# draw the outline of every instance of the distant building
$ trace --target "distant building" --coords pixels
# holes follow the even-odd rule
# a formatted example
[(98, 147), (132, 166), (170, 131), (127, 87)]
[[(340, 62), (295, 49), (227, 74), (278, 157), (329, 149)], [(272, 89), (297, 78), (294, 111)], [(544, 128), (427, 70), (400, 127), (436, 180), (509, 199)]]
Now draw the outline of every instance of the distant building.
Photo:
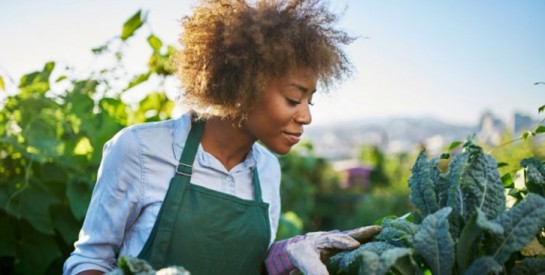
[(348, 160), (337, 161), (333, 162), (333, 168), (342, 175), (342, 179), (340, 185), (341, 188), (346, 189), (352, 188), (360, 190), (365, 190), (370, 188), (370, 175), (373, 169), (371, 166), (362, 164), (357, 160), (352, 159)]
[(514, 136), (520, 136), (523, 132), (527, 131), (531, 131), (535, 129), (535, 128), (539, 122), (535, 120), (531, 117), (530, 116), (519, 113), (515, 113), (514, 116), (513, 126)]
[(486, 144), (491, 146), (495, 146), (500, 144), (502, 135), (506, 130), (506, 126), (504, 122), (500, 119), (493, 115), (491, 112), (487, 111), (482, 114), (480, 120), (479, 124), (478, 129), (477, 139), (479, 143)]

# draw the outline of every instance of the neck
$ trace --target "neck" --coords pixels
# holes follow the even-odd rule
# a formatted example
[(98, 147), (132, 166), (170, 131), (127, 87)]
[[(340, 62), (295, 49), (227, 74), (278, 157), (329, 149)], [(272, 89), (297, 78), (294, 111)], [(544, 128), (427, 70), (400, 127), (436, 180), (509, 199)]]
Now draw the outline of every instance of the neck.
[(255, 138), (250, 135), (242, 128), (238, 126), (238, 122), (230, 119), (223, 119), (216, 117), (207, 119), (201, 141), (204, 150), (211, 154), (215, 157), (224, 165), (227, 170), (231, 170), (235, 166), (243, 161), (246, 157), (255, 141)]

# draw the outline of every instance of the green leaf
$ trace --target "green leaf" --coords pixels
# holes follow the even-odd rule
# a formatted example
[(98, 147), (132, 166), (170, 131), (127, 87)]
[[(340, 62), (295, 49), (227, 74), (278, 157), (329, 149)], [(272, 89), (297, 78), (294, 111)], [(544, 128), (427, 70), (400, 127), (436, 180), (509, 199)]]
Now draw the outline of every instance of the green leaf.
[(498, 263), (493, 257), (485, 256), (479, 258), (472, 262), (472, 263), (469, 267), (464, 273), (466, 275), (471, 275), (492, 274), (500, 274), (503, 270), (503, 266)]
[(0, 224), (3, 226), (0, 226), (0, 257), (16, 257), (16, 248), (17, 240), (15, 234), (15, 229), (10, 218), (4, 211), (0, 211)]
[(504, 167), (509, 166), (509, 164), (505, 162), (498, 162), (497, 164), (497, 168), (501, 168)]
[(4, 90), (6, 89), (4, 80), (2, 76), (0, 76), (0, 90)]
[(451, 275), (454, 264), (455, 251), (454, 242), (449, 231), (448, 215), (451, 213), (452, 209), (449, 207), (445, 207), (432, 214), (428, 215), (423, 221), (419, 229), (414, 238), (414, 246), (416, 253), (422, 257), (432, 272), (432, 274), (443, 275)]
[(382, 221), (381, 225), (383, 229), (374, 239), (378, 241), (382, 241), (398, 247), (413, 247), (414, 237), (418, 229), (417, 225), (402, 218), (394, 219), (387, 218)]
[[(385, 274), (383, 273), (379, 273), (379, 269), (378, 271), (380, 265), (379, 260), (380, 262), (380, 256), (375, 253), (368, 251), (363, 251), (357, 256), (359, 256), (358, 267), (360, 267), (356, 270), (358, 270), (357, 274), (381, 275)], [(351, 270), (348, 271), (351, 275), (354, 272)]]
[(457, 147), (464, 142), (459, 141), (455, 141), (451, 143), (448, 148), (448, 151), (451, 151)]
[[(545, 258), (524, 258), (521, 262), (514, 267), (510, 274), (513, 275), (517, 275), (538, 274), (545, 274)], [(485, 273), (480, 273), (483, 274)]]
[(525, 184), (528, 190), (528, 191), (539, 194), (545, 197), (545, 164), (542, 163), (541, 160), (535, 157), (534, 157), (524, 159), (520, 162), (520, 166), (525, 168)]
[(436, 195), (435, 184), (432, 179), (432, 175), (434, 166), (431, 161), (429, 163), (426, 159), (426, 153), (421, 152), (411, 170), (412, 172), (408, 182), (411, 189), (410, 198), (411, 201), (417, 210), (419, 215), (423, 218), (439, 209)]
[[(378, 267), (378, 255), (387, 250), (395, 247), (385, 242), (370, 242), (362, 245), (356, 249), (351, 251), (345, 251), (337, 254), (331, 257), (327, 264), (328, 268), (333, 274), (342, 273), (357, 274), (360, 269), (362, 265), (368, 264), (375, 259), (373, 255), (368, 253), (377, 254), (375, 272)], [(363, 261), (365, 257), (367, 257), (366, 264)]]
[(417, 265), (412, 258), (412, 250), (407, 248), (396, 248), (398, 247), (384, 251), (380, 256), (380, 260), (379, 269), (377, 274), (389, 274), (388, 271), (394, 271), (393, 274), (409, 275), (416, 274)]
[(145, 20), (145, 15), (142, 15), (142, 11), (140, 10), (136, 13), (124, 23), (122, 31), (121, 38), (124, 41), (134, 35), (135, 31), (139, 29), (143, 24)]
[(130, 81), (128, 85), (123, 91), (126, 91), (148, 80), (151, 75), (151, 72), (146, 72), (148, 73), (141, 74), (135, 77)]
[(46, 274), (47, 269), (55, 259), (59, 259), (62, 255), (55, 241), (53, 236), (46, 236), (35, 231), (26, 224), (19, 224), (17, 230), (21, 237), (20, 238), (17, 251), (18, 257), (17, 261), (15, 263), (15, 274)]
[(53, 224), (50, 213), (51, 206), (60, 202), (57, 198), (44, 189), (31, 185), (21, 191), (12, 198), (7, 208), (8, 213), (16, 217), (25, 219), (38, 231), (44, 234), (50, 235), (54, 235)]
[(521, 138), (525, 140), (529, 138), (528, 137), (535, 135), (534, 132), (530, 131), (526, 131), (522, 133)]
[(61, 75), (63, 76), (58, 77), (55, 82), (59, 82), (68, 78), (67, 77), (66, 75)]
[(461, 270), (466, 270), (477, 251), (478, 247), (476, 241), (480, 238), (482, 233), (485, 231), (495, 235), (503, 234), (503, 229), (501, 225), (488, 220), (485, 214), (478, 208), (476, 212), (473, 216), (465, 225), (458, 241), (456, 251), (460, 252), (463, 251), (463, 253), (457, 253), (457, 263)]
[(544, 112), (545, 110), (545, 105), (543, 105), (538, 108), (538, 113)]
[(57, 207), (53, 212), (53, 221), (55, 230), (57, 231), (62, 238), (66, 244), (71, 246), (77, 239), (78, 235), (81, 225), (74, 217), (70, 210), (64, 206), (62, 207)]
[(504, 187), (505, 188), (510, 188), (514, 187), (514, 181), (512, 177), (511, 173), (506, 173), (501, 177), (502, 183), (502, 184)]
[(89, 183), (83, 180), (70, 180), (68, 183), (66, 193), (70, 206), (70, 208), (74, 216), (78, 220), (82, 220), (86, 214), (89, 203), (91, 198), (92, 192), (92, 188)]
[(504, 234), (492, 237), (488, 247), (491, 249), (493, 257), (497, 260), (498, 263), (503, 264), (508, 260), (513, 253), (519, 251), (527, 245), (534, 237), (541, 228), (545, 226), (545, 198), (530, 192), (527, 197), (523, 200), (507, 211), (502, 213), (494, 222), (501, 224), (504, 229)]
[(494, 218), (505, 209), (505, 196), (502, 181), (497, 169), (497, 163), (493, 157), (480, 151), (471, 154), (469, 158), (463, 173), (459, 177), (464, 204), (462, 210), (462, 216), (467, 219), (474, 215), (477, 209), (481, 209), (490, 219)]
[(153, 51), (158, 53), (163, 45), (162, 41), (156, 36), (152, 34), (148, 36), (147, 40), (150, 46), (152, 47)]
[(545, 133), (545, 126), (543, 125), (539, 125), (534, 131), (536, 134)]

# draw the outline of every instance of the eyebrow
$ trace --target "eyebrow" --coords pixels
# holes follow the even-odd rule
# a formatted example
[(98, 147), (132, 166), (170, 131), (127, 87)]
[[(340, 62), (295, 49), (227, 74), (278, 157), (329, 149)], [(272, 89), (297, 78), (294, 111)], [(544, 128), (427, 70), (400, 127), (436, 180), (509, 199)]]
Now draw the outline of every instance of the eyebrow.
[[(295, 83), (289, 83), (288, 86), (292, 86), (298, 89), (304, 93), (308, 93), (309, 91), (309, 89), (299, 84)], [(311, 91), (309, 92), (312, 93), (316, 92), (316, 89), (315, 89)]]

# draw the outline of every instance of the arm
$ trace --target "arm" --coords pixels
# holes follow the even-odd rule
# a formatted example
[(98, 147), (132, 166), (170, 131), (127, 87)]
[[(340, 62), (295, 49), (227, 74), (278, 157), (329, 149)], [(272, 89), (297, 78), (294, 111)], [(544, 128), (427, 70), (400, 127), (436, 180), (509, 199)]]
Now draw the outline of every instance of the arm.
[(97, 272), (106, 272), (114, 268), (116, 260), (115, 252), (122, 244), (126, 228), (134, 222), (139, 212), (139, 200), (141, 176), (141, 168), (139, 148), (133, 133), (128, 129), (118, 134), (104, 146), (102, 162), (98, 171), (97, 180), (83, 226), (80, 232), (79, 238), (75, 245), (75, 249), (65, 263), (64, 268), (64, 274), (75, 274), (82, 271)]

